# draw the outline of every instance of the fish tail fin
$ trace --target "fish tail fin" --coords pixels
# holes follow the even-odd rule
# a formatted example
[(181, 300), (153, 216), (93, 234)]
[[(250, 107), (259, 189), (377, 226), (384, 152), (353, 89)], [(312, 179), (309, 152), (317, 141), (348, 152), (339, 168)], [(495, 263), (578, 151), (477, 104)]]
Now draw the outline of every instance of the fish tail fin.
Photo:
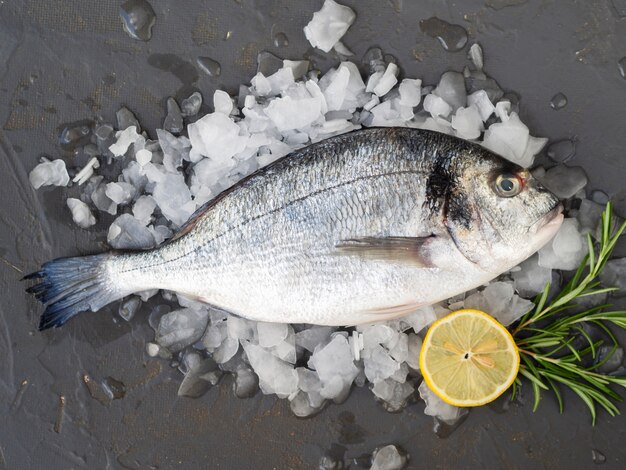
[(107, 269), (107, 261), (116, 255), (109, 253), (105, 254), (55, 259), (44, 264), (39, 271), (27, 275), (21, 280), (38, 279), (38, 283), (25, 290), (34, 296), (47, 307), (41, 316), (39, 326), (40, 331), (53, 327), (60, 327), (76, 314), (87, 310), (96, 311), (108, 304), (123, 297), (126, 293), (121, 292), (112, 281)]

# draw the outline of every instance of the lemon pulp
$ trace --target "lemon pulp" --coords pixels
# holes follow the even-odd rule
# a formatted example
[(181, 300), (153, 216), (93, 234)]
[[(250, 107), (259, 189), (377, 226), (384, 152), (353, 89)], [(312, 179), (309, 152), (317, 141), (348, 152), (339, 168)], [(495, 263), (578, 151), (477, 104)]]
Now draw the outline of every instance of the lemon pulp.
[(420, 366), (425, 382), (434, 393), (447, 403), (455, 406), (468, 407), (484, 405), (494, 400), (508, 389), (515, 379), (519, 370), (520, 357), (514, 339), (505, 327), (492, 317), (478, 310), (464, 309), (452, 313), (434, 323), (428, 331), (424, 339), (420, 355)]

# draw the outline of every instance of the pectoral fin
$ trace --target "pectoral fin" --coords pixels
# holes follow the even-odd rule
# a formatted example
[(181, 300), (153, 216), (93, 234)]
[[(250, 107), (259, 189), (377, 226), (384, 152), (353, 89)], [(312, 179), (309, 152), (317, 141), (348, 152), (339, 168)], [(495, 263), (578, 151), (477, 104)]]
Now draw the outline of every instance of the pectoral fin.
[(344, 240), (336, 246), (338, 253), (342, 255), (358, 256), (368, 259), (386, 261), (393, 263), (408, 264), (421, 267), (432, 267), (426, 247), (428, 242), (434, 239), (434, 236), (426, 237), (366, 237), (355, 239)]

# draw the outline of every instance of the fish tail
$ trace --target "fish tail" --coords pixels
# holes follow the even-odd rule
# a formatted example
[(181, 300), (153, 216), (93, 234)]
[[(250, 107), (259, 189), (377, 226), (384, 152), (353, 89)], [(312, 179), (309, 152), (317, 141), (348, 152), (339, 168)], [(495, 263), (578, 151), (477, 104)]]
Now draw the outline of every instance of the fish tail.
[(76, 314), (87, 310), (96, 311), (108, 304), (123, 297), (126, 293), (120, 291), (112, 281), (108, 267), (108, 261), (116, 255), (109, 253), (80, 257), (59, 258), (43, 264), (40, 270), (25, 276), (22, 280), (37, 279), (38, 283), (25, 290), (34, 296), (47, 307), (41, 316), (39, 326), (39, 331), (54, 327), (60, 327)]

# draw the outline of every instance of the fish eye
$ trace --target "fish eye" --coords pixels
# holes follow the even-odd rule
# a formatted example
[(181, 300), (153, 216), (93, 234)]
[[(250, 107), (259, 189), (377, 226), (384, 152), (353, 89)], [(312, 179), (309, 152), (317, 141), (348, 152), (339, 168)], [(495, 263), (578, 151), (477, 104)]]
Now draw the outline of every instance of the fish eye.
[(494, 188), (497, 195), (504, 197), (513, 197), (519, 194), (522, 188), (521, 182), (517, 176), (513, 174), (509, 173), (504, 173), (499, 175), (496, 179)]

